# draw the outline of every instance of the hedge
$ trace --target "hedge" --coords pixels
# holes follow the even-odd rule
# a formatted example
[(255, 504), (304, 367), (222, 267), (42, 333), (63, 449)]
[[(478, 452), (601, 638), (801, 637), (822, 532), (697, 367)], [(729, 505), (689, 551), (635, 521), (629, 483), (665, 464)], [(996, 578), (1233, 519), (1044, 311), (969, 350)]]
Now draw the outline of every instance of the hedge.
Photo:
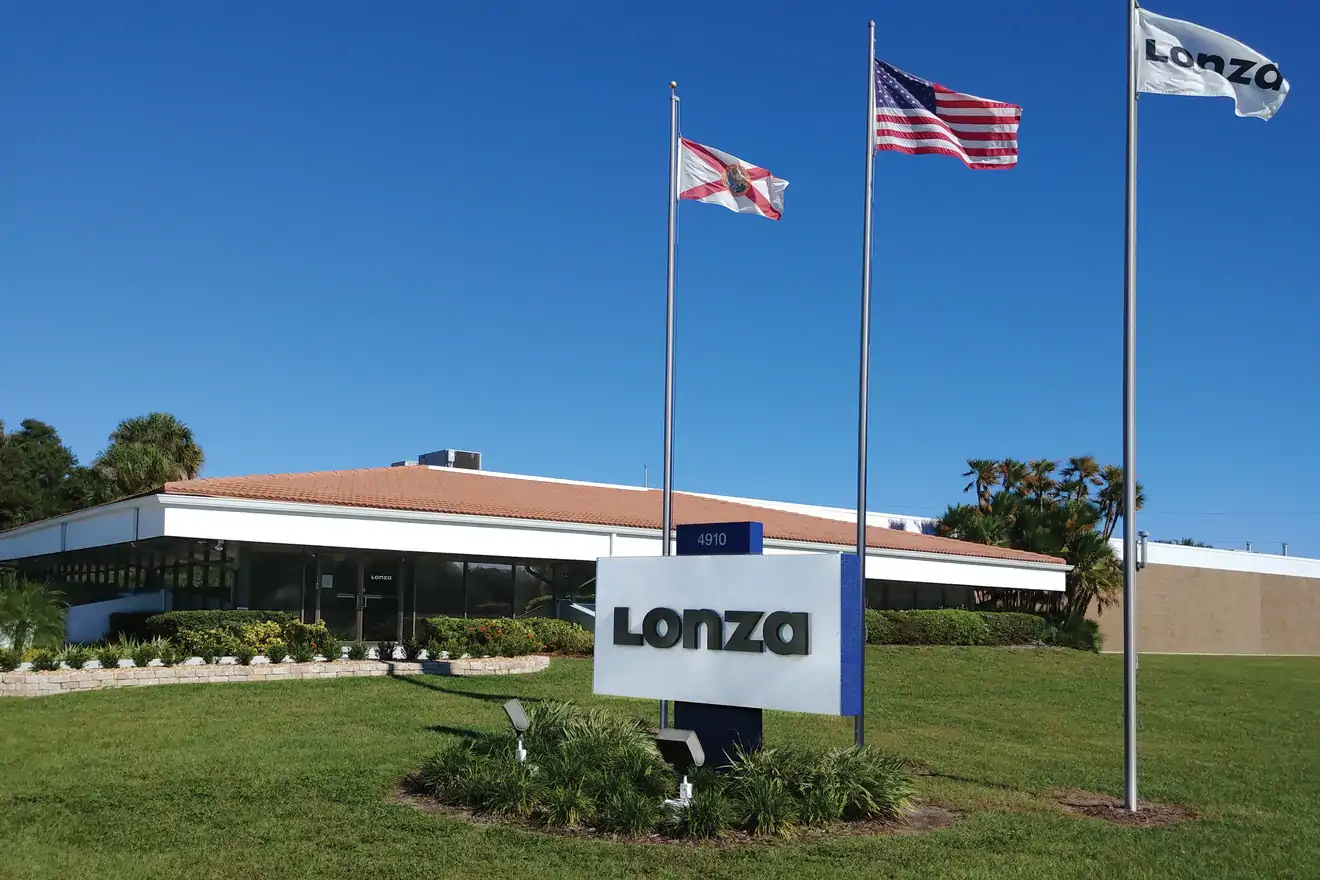
[(270, 621), (285, 624), (296, 622), (298, 617), (288, 612), (265, 610), (194, 610), (190, 611), (173, 611), (154, 614), (144, 622), (150, 635), (176, 639), (183, 631), (208, 630), (229, 630), (237, 633), (248, 625)]
[(1043, 641), (1046, 635), (1047, 621), (1042, 617), (1034, 614), (1014, 612), (978, 612), (989, 628), (987, 639), (983, 644), (992, 645), (1018, 645), (1033, 644)]
[(867, 609), (866, 613), (867, 643), (877, 645), (1014, 645), (1035, 644), (1044, 637), (1046, 621), (1037, 615), (1002, 612), (977, 612), (957, 609), (906, 610), (898, 611), (888, 610), (880, 611)]
[(594, 649), (594, 637), (591, 632), (576, 624), (558, 619), (540, 617), (483, 619), (475, 618), (431, 617), (423, 620), (425, 634), (422, 640), (428, 642), (433, 640), (442, 644), (457, 641), (464, 642), (473, 628), (484, 626), (499, 626), (505, 629), (513, 628), (530, 632), (541, 645), (540, 650), (556, 653), (578, 655), (591, 655)]

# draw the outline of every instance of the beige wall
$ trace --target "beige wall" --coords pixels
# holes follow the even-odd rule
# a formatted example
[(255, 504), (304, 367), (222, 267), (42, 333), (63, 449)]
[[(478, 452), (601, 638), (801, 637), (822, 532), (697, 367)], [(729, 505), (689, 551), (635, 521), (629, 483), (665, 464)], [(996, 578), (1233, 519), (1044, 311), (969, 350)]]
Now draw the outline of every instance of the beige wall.
[[(1295, 654), (1320, 655), (1320, 579), (1169, 565), (1150, 564), (1138, 576), (1138, 650), (1144, 652), (1246, 654)], [(1123, 607), (1121, 601), (1094, 616), (1099, 622), (1106, 652), (1123, 650)]]

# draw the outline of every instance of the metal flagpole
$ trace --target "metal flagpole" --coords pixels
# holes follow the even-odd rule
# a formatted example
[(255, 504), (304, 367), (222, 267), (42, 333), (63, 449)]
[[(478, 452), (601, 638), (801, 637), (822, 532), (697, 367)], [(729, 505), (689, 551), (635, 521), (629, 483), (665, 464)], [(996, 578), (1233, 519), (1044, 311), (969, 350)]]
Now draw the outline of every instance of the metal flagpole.
[(1137, 719), (1136, 688), (1137, 684), (1136, 607), (1137, 550), (1136, 543), (1135, 400), (1136, 288), (1136, 207), (1137, 139), (1137, 1), (1129, 0), (1127, 98), (1126, 203), (1123, 366), (1123, 485), (1124, 659), (1124, 756), (1125, 805), (1129, 811), (1138, 811), (1137, 770)]
[(854, 738), (855, 746), (860, 747), (865, 744), (865, 621), (866, 600), (865, 575), (867, 524), (866, 509), (867, 495), (868, 409), (870, 342), (870, 319), (872, 240), (873, 166), (876, 119), (875, 106), (875, 23), (872, 19), (869, 23), (868, 56), (868, 95), (863, 236), (863, 255), (859, 381), (857, 521), (857, 552), (861, 569), (862, 640), (861, 686), (863, 698), (855, 721)]
[[(664, 423), (662, 493), (662, 556), (672, 555), (672, 514), (674, 373), (675, 283), (676, 218), (678, 195), (678, 113), (679, 99), (676, 93), (677, 82), (671, 81), (671, 119), (669, 173), (666, 326)], [(660, 703), (660, 729), (670, 727), (670, 703), (663, 699)]]

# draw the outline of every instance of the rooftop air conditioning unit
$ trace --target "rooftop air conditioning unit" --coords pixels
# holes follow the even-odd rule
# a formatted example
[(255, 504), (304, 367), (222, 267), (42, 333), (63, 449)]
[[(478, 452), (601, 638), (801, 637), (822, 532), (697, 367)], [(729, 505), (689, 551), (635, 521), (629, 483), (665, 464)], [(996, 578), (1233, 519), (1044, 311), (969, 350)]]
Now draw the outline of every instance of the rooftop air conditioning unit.
[(417, 458), (419, 465), (425, 466), (446, 467), (475, 470), (481, 470), (481, 453), (475, 452), (447, 449), (421, 455)]

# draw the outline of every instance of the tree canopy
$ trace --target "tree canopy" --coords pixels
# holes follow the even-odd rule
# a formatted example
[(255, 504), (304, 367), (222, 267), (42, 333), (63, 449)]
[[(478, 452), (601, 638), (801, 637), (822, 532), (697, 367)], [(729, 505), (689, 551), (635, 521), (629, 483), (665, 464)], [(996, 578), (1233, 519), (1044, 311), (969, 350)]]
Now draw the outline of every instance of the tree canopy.
[[(1062, 557), (1073, 567), (1067, 576), (1067, 591), (1062, 595), (1023, 591), (980, 591), (977, 598), (980, 606), (1045, 613), (1065, 623), (1079, 623), (1093, 602), (1102, 608), (1112, 602), (1122, 585), (1121, 562), (1108, 542), (1123, 514), (1123, 468), (1113, 465), (1100, 466), (1092, 456), (1070, 457), (1062, 467), (1056, 460), (969, 460), (963, 476), (971, 479), (963, 491), (975, 493), (975, 504), (951, 505), (936, 522), (937, 535)], [(1137, 483), (1137, 509), (1144, 507), (1144, 489)]]
[(204, 454), (189, 427), (173, 415), (157, 412), (123, 420), (109, 436), (109, 443), (88, 468), (82, 466), (51, 425), (32, 419), (24, 420), (17, 431), (8, 432), (0, 420), (0, 530), (122, 498), (154, 491), (168, 481), (196, 478), (204, 464)]

